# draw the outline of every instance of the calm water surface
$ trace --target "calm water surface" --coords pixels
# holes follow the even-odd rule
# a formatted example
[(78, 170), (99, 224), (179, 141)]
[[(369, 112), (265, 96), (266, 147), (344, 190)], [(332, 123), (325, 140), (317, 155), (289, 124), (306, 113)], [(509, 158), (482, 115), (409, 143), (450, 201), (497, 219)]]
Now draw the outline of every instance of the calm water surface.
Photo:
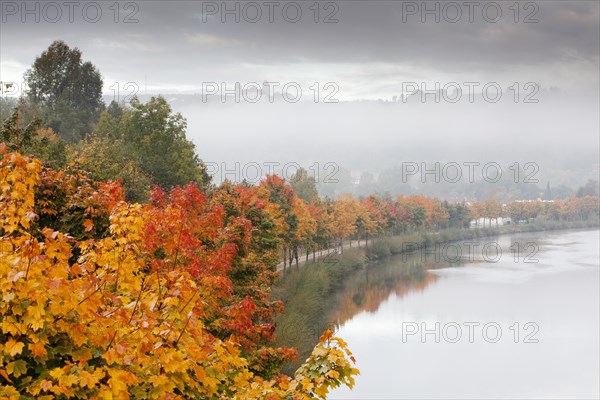
[[(461, 243), (461, 258), (457, 247), (440, 248), (435, 252), (398, 256), (372, 266), (354, 276), (341, 295), (339, 308), (331, 317), (339, 326), (339, 335), (347, 341), (357, 360), (357, 366), (361, 371), (353, 391), (342, 387), (331, 394), (332, 399), (473, 398), (598, 398), (600, 381), (599, 317), (600, 313), (599, 230), (517, 234), (493, 239), (478, 239), (479, 245)], [(485, 243), (492, 243), (484, 254), (482, 248)], [(502, 250), (502, 256), (496, 256), (496, 247)]]

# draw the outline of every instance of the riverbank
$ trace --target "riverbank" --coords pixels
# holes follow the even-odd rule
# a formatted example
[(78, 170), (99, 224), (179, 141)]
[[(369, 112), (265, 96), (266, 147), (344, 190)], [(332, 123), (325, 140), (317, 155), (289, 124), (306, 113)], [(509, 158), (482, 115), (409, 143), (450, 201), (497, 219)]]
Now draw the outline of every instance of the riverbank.
[[(273, 297), (284, 302), (285, 312), (276, 318), (276, 330), (277, 344), (298, 348), (300, 361), (304, 360), (314, 346), (323, 330), (330, 324), (328, 317), (331, 310), (336, 308), (337, 300), (336, 295), (347, 279), (349, 275), (370, 263), (395, 255), (420, 249), (432, 247), (438, 244), (498, 236), (508, 234), (573, 229), (599, 228), (599, 220), (587, 220), (572, 222), (542, 221), (528, 224), (470, 229), (449, 229), (436, 232), (413, 232), (397, 236), (379, 238), (370, 243), (368, 248), (363, 247), (347, 249), (341, 254), (333, 253), (315, 262), (310, 261), (299, 268), (290, 268), (285, 278), (280, 280), (273, 288)], [(291, 365), (285, 368), (293, 371), (295, 366)]]

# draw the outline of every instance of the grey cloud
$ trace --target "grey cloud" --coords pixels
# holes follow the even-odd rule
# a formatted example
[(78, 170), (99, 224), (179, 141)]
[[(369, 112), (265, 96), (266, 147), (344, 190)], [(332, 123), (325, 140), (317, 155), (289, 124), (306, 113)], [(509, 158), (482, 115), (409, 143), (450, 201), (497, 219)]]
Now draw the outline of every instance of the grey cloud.
[[(425, 64), (452, 71), (467, 68), (505, 68), (516, 65), (542, 65), (550, 61), (569, 61), (575, 58), (597, 63), (599, 42), (598, 20), (599, 6), (598, 2), (538, 2), (537, 23), (514, 23), (506, 2), (501, 2), (504, 15), (498, 23), (488, 23), (476, 12), (475, 23), (469, 23), (465, 15), (458, 23), (439, 22), (420, 23), (419, 16), (407, 16), (407, 22), (402, 21), (403, 2), (375, 1), (338, 1), (337, 24), (314, 23), (307, 3), (303, 3), (304, 16), (297, 24), (288, 23), (278, 13), (274, 23), (269, 23), (264, 16), (258, 23), (232, 22), (223, 23), (214, 18), (201, 22), (202, 2), (139, 1), (139, 11), (135, 15), (139, 24), (113, 23), (111, 11), (104, 7), (105, 16), (99, 23), (89, 24), (79, 18), (74, 25), (61, 20), (57, 23), (23, 24), (11, 16), (3, 27), (2, 47), (23, 63), (36, 54), (52, 39), (61, 38), (80, 47), (88, 53), (109, 56), (109, 51), (142, 62), (156, 61), (156, 55), (161, 54), (166, 67), (183, 61), (213, 65), (244, 62), (251, 63), (358, 63), (371, 62)], [(119, 18), (124, 18), (126, 11), (122, 10)], [(528, 14), (522, 9), (520, 19)]]

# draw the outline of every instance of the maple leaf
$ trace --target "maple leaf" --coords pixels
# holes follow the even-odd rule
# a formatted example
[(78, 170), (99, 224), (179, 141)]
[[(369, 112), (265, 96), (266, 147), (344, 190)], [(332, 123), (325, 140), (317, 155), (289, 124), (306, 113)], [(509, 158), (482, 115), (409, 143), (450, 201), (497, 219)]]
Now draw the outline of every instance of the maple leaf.
[(16, 340), (10, 339), (5, 343), (4, 348), (4, 353), (14, 357), (16, 355), (21, 353), (24, 346), (24, 343), (15, 341)]
[(11, 375), (12, 375), (17, 378), (21, 376), (21, 375), (25, 375), (27, 371), (27, 363), (23, 360), (17, 360), (12, 362), (11, 362), (6, 365), (6, 372)]
[(50, 390), (51, 389), (53, 385), (51, 381), (46, 380), (42, 380), (39, 385), (42, 391), (46, 392)]

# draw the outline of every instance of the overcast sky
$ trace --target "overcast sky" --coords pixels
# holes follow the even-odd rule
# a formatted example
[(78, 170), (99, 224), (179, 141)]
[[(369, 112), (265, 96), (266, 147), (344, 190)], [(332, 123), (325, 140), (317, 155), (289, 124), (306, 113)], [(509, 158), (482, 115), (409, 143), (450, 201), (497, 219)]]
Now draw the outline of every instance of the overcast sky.
[[(163, 93), (188, 120), (188, 135), (196, 144), (200, 158), (211, 162), (292, 161), (304, 164), (334, 162), (357, 173), (367, 170), (376, 172), (404, 161), (446, 161), (489, 160), (511, 164), (516, 161), (540, 163), (542, 176), (556, 176), (564, 170), (585, 170), (593, 176), (598, 170), (598, 116), (600, 24), (599, 1), (529, 1), (467, 2), (345, 1), (323, 2), (205, 2), (197, 1), (19, 2), (2, 1), (0, 80), (19, 83), (27, 67), (56, 38), (82, 50), (84, 60), (92, 60), (104, 77), (104, 93), (111, 97), (118, 85), (121, 99), (134, 90), (124, 85), (131, 81), (139, 94)], [(177, 95), (199, 93), (207, 83), (246, 83), (278, 82), (277, 92), (287, 83), (294, 82), (302, 89), (302, 103), (232, 104), (233, 98), (221, 105), (217, 92), (210, 103), (182, 101)], [(431, 95), (426, 102), (388, 106), (377, 103), (323, 104), (325, 100), (400, 100), (413, 83), (432, 90), (437, 82), (441, 87), (455, 81), (463, 92), (460, 105), (446, 101), (436, 104)], [(468, 89), (478, 93), (487, 84), (497, 84), (503, 91), (502, 102), (468, 102)], [(571, 182), (575, 173), (564, 173), (560, 182)], [(316, 96), (317, 82), (319, 104), (305, 104)], [(527, 95), (538, 102), (524, 105)]]
[[(201, 91), (202, 82), (262, 82), (266, 80), (281, 82), (336, 82), (339, 86), (338, 99), (387, 98), (400, 92), (402, 82), (423, 81), (489, 82), (537, 81), (544, 87), (557, 87), (567, 90), (595, 90), (598, 84), (599, 50), (599, 1), (554, 1), (522, 2), (515, 9), (513, 2), (477, 3), (470, 8), (462, 2), (429, 2), (423, 7), (422, 2), (382, 1), (350, 1), (322, 2), (316, 8), (313, 1), (296, 3), (259, 1), (254, 3), (189, 1), (77, 2), (70, 6), (64, 2), (20, 2), (2, 1), (1, 74), (3, 81), (19, 81), (31, 62), (55, 39), (61, 39), (83, 51), (85, 59), (91, 60), (103, 73), (106, 93), (110, 84), (133, 82), (151, 92)], [(440, 12), (426, 13), (437, 8)]]

